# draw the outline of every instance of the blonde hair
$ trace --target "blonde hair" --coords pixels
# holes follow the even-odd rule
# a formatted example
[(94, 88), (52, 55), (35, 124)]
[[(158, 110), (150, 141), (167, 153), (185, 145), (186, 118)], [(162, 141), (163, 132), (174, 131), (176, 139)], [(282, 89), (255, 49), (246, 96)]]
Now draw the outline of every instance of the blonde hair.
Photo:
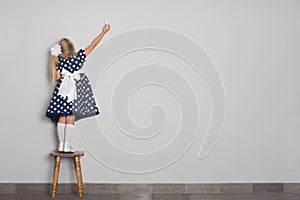
[(62, 38), (59, 42), (59, 45), (61, 45), (61, 49), (62, 53), (57, 56), (51, 56), (50, 61), (50, 78), (52, 82), (55, 82), (56, 80), (56, 67), (58, 64), (59, 58), (66, 58), (73, 57), (77, 54), (76, 53), (74, 45), (70, 39), (66, 38)]

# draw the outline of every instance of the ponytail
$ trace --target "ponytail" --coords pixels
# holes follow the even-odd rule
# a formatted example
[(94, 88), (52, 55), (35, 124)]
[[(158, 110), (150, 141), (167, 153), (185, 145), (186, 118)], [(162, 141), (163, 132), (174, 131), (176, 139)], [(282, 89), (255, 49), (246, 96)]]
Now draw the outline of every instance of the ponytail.
[(58, 58), (57, 56), (53, 56), (53, 54), (50, 58), (50, 67), (49, 65), (50, 78), (53, 84), (56, 80), (56, 67), (58, 63)]
[(51, 49), (50, 66), (49, 65), (50, 78), (53, 83), (57, 80), (57, 74), (56, 67), (58, 64), (59, 58), (68, 58), (73, 57), (76, 55), (76, 51), (75, 50), (74, 45), (71, 41), (71, 40), (66, 38), (62, 38), (59, 42), (60, 43), (55, 44)]

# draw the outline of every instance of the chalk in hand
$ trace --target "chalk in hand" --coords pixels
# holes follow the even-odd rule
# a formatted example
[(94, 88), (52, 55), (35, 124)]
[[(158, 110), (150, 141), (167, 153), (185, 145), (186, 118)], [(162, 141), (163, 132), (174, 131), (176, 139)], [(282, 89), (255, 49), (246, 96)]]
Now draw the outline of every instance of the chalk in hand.
[(104, 21), (104, 24), (107, 25), (108, 25), (108, 23), (105, 19)]

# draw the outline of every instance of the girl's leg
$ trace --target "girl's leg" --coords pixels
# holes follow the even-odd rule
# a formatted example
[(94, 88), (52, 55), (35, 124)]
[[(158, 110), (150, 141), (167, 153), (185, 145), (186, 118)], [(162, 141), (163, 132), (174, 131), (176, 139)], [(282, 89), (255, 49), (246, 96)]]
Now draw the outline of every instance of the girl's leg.
[(74, 125), (75, 117), (74, 115), (69, 115), (67, 116), (66, 117), (66, 124), (70, 124)]
[(58, 123), (62, 123), (65, 124), (66, 122), (66, 116), (60, 116), (58, 120)]
[(57, 124), (57, 133), (59, 142), (58, 147), (58, 151), (61, 152), (63, 151), (64, 142), (65, 134), (65, 127), (66, 117), (64, 116), (60, 116)]
[(73, 115), (69, 115), (67, 116), (66, 117), (66, 123), (65, 127), (66, 125), (65, 136), (65, 144), (64, 151), (67, 152), (74, 152), (73, 147), (72, 149), (70, 142), (71, 144), (72, 135), (73, 137), (74, 126), (75, 116)]

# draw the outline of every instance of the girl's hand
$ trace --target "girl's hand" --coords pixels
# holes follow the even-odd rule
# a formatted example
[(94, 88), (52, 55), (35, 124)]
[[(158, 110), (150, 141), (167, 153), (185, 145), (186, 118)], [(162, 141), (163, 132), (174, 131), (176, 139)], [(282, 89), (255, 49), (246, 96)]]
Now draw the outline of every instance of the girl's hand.
[(58, 71), (56, 71), (56, 80), (59, 80), (61, 77), (61, 73)]
[(105, 24), (103, 27), (102, 31), (105, 33), (109, 31), (110, 29), (110, 24)]

